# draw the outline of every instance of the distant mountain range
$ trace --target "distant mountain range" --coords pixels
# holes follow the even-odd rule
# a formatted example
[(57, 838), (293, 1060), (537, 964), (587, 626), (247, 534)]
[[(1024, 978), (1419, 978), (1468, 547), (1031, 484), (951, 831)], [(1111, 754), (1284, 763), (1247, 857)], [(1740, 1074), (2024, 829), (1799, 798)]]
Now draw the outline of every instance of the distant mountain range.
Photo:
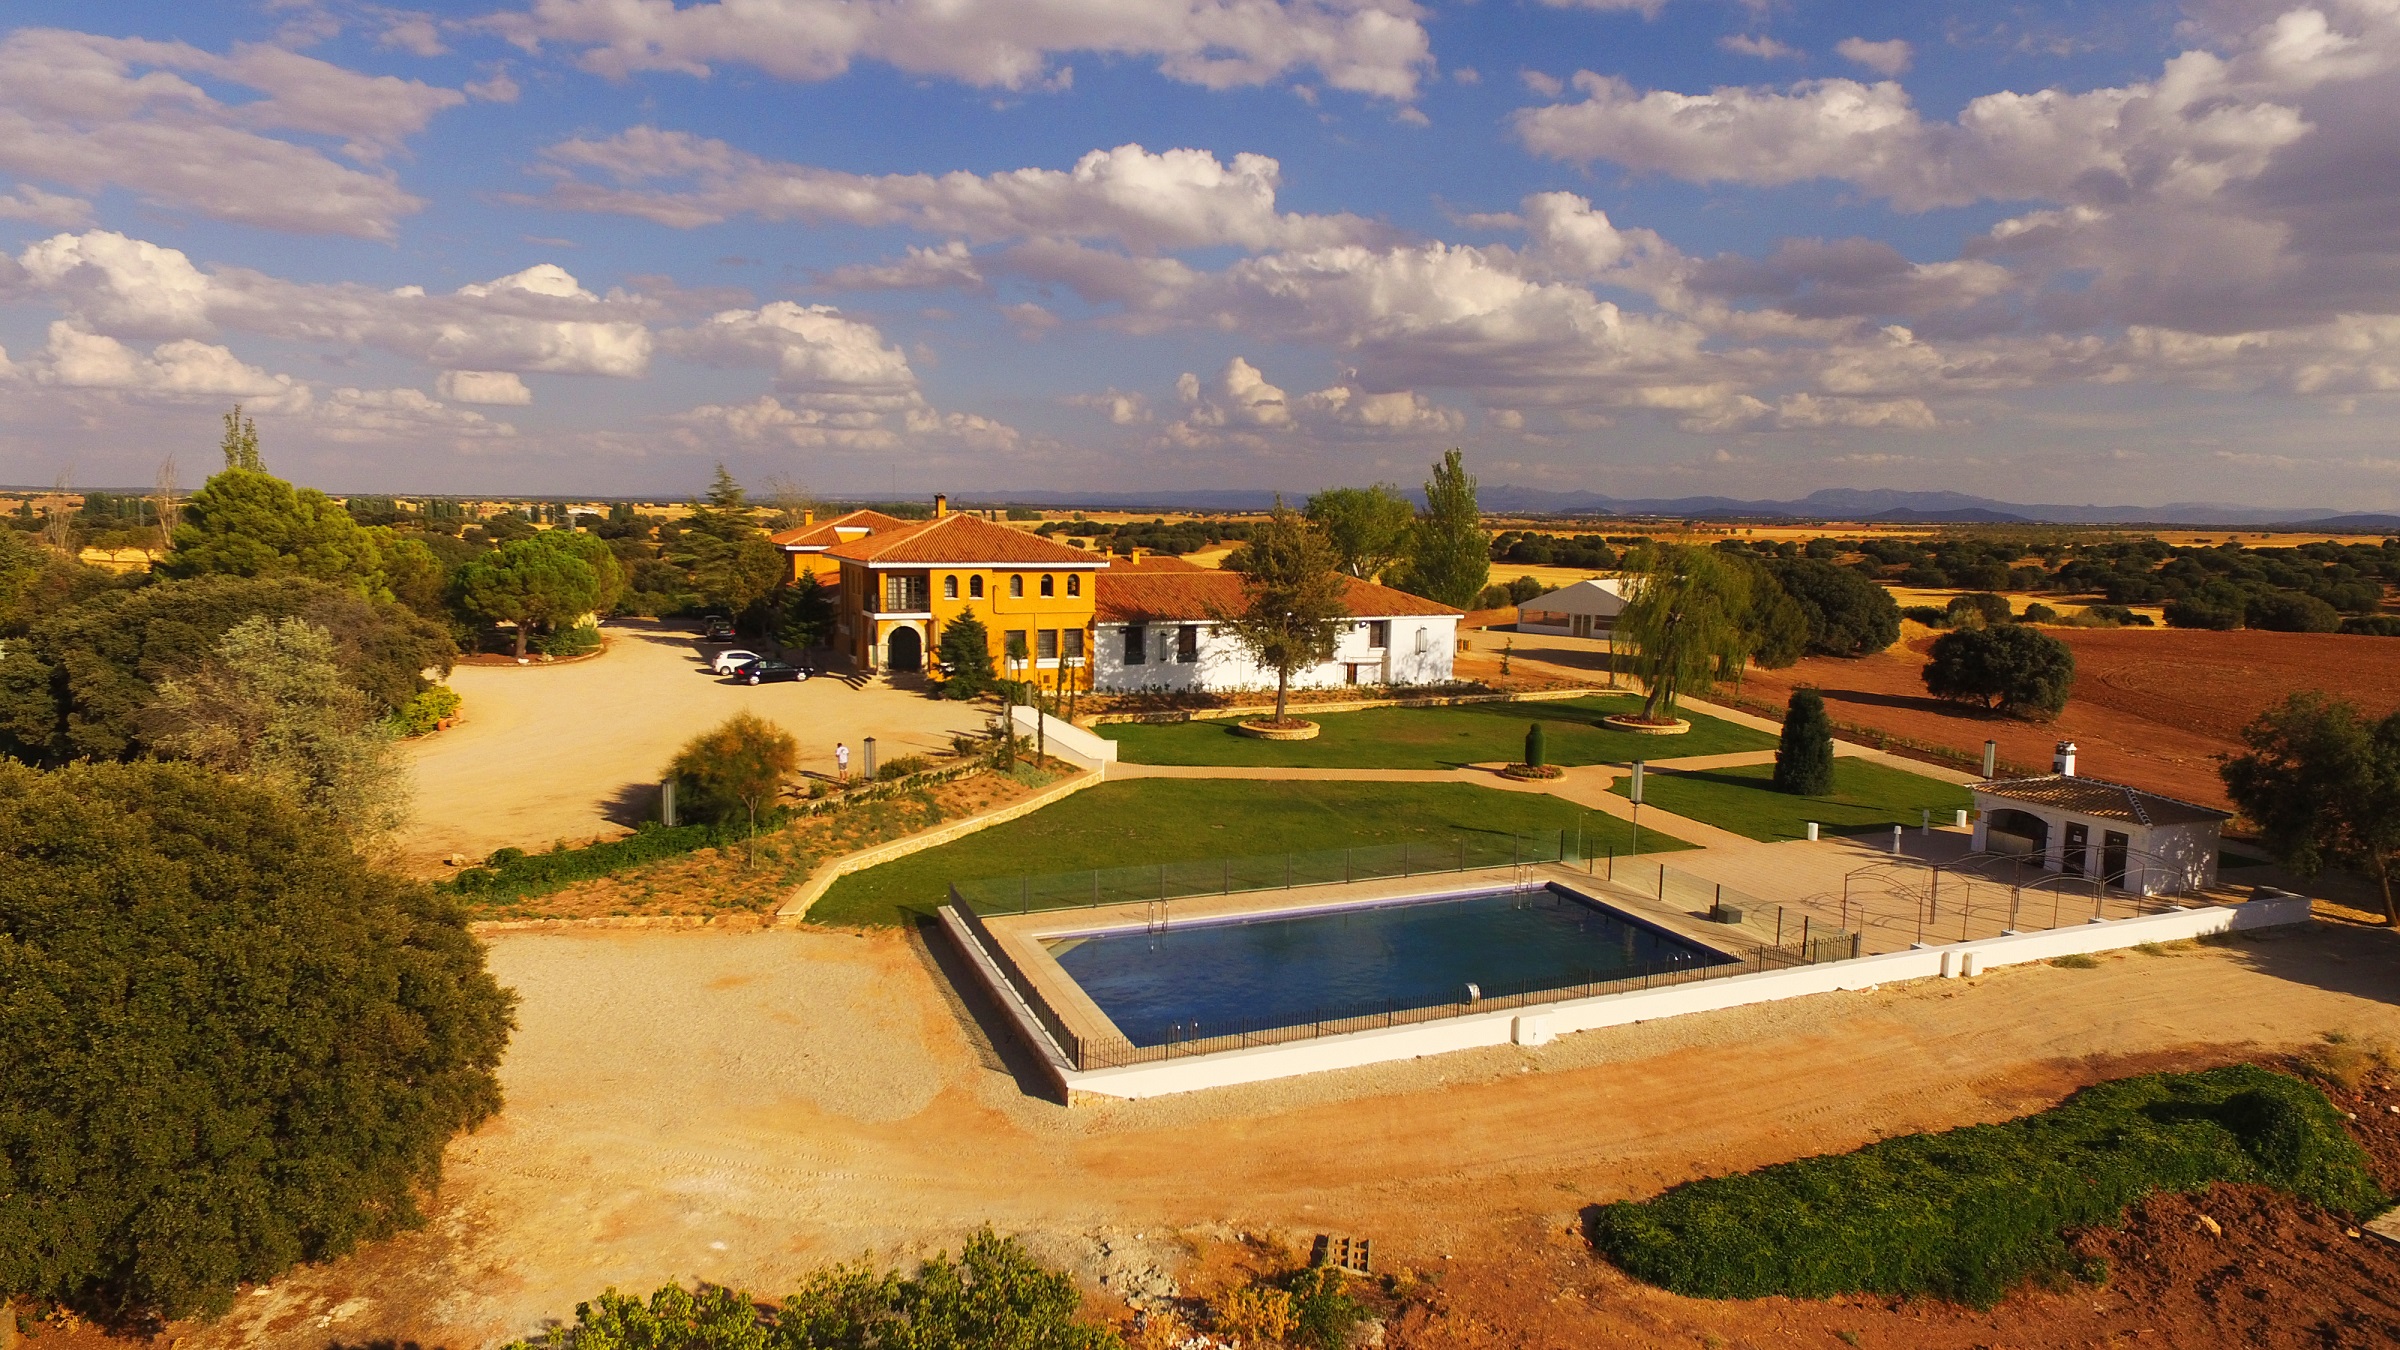
[[(2400, 513), (2342, 513), (2324, 508), (2249, 507), (2209, 502), (2177, 502), (2154, 506), (2115, 505), (2017, 504), (1951, 491), (1827, 488), (1796, 500), (1749, 500), (1720, 496), (1618, 498), (1587, 491), (1555, 491), (1506, 485), (1481, 487), (1478, 498), (1486, 511), (1648, 517), (1831, 520), (1871, 523), (1940, 524), (2099, 524), (2242, 527), (2297, 526), (2334, 532), (2400, 531)], [(1141, 493), (1040, 492), (1012, 494), (1005, 504), (1115, 510), (1257, 510), (1272, 504), (1276, 494), (1261, 490), (1224, 489)]]

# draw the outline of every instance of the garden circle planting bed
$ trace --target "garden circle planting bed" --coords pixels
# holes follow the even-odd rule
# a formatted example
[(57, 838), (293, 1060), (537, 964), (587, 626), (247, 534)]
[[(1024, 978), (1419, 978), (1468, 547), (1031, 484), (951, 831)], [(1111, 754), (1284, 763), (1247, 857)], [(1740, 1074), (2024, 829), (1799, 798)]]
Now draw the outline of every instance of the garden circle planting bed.
[(1633, 714), (1615, 714), (1601, 719), (1609, 728), (1643, 735), (1662, 736), (1683, 735), (1691, 730), (1691, 722), (1683, 719), (1669, 719), (1658, 721), (1650, 721)]
[(1288, 718), (1281, 721), (1262, 719), (1236, 723), (1234, 729), (1239, 734), (1258, 739), (1280, 741), (1298, 741), (1314, 739), (1320, 734), (1320, 725), (1303, 719)]
[(1563, 777), (1563, 769), (1553, 765), (1533, 765), (1520, 763), (1507, 765), (1498, 770), (1502, 777), (1521, 780), (1551, 780)]

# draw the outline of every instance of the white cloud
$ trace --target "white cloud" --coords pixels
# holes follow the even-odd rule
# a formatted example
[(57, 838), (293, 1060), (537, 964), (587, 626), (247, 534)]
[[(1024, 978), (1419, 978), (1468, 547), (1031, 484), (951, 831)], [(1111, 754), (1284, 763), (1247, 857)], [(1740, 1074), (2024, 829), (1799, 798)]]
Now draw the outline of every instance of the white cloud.
[(533, 403), (532, 393), (519, 376), (513, 372), (473, 371), (444, 371), (437, 377), (437, 391), (442, 398), (458, 403), (505, 406), (523, 406)]
[(1726, 35), (1719, 39), (1718, 46), (1728, 52), (1769, 60), (1798, 58), (1804, 55), (1800, 50), (1767, 35)]
[(1636, 12), (1647, 18), (1654, 18), (1665, 8), (1665, 0), (1542, 0), (1550, 8), (1572, 8), (1601, 11), (1622, 12)]
[(1622, 80), (1585, 71), (1574, 78), (1583, 100), (1524, 110), (1516, 119), (1517, 134), (1535, 152), (1576, 163), (1601, 160), (1697, 182), (1730, 181), (1766, 187), (1820, 178), (1848, 181), (1912, 211), (1988, 200), (2117, 201), (2144, 198), (2202, 201), (2261, 174), (2274, 154), (2307, 136), (2312, 125), (2289, 100), (2320, 85), (2385, 73), (2400, 61), (2400, 10), (2376, 0), (2361, 0), (2347, 12), (2360, 28), (2356, 35), (2335, 32), (2319, 10), (2294, 10), (2250, 33), (2230, 56), (2191, 50), (2169, 59), (2156, 80), (2080, 92), (1995, 93), (1973, 99), (1952, 123), (1927, 122), (1899, 84), (1832, 79), (1805, 81), (1784, 88), (1722, 87), (1703, 94), (1637, 90)]
[(1187, 407), (1184, 416), (1166, 429), (1168, 441), (1192, 446), (1233, 442), (1261, 448), (1273, 434), (1327, 435), (1346, 431), (1375, 435), (1452, 433), (1464, 427), (1464, 416), (1406, 389), (1371, 394), (1347, 382), (1292, 399), (1245, 358), (1234, 356), (1211, 386), (1204, 389), (1197, 376), (1186, 372), (1177, 382), (1178, 396)]
[(661, 334), (665, 350), (687, 359), (715, 365), (764, 367), (774, 372), (775, 393), (745, 404), (701, 406), (682, 416), (685, 425), (746, 441), (779, 439), (795, 445), (846, 448), (889, 448), (902, 444), (901, 437), (932, 438), (957, 447), (1013, 448), (1019, 433), (1002, 423), (973, 414), (937, 411), (926, 402), (906, 355), (873, 325), (844, 315), (835, 307), (778, 301), (753, 310), (727, 310), (691, 327)]
[(1895, 77), (1906, 72), (1913, 65), (1914, 51), (1910, 43), (1903, 39), (1873, 41), (1853, 36), (1836, 42), (1835, 51), (1843, 58), (1889, 77)]
[(334, 442), (415, 442), (430, 438), (462, 446), (516, 437), (518, 431), (511, 423), (495, 421), (470, 409), (450, 407), (413, 387), (373, 390), (344, 387), (315, 402), (306, 410), (305, 423), (313, 434)]
[(1037, 236), (1114, 241), (1141, 252), (1229, 245), (1256, 248), (1345, 241), (1382, 232), (1354, 216), (1279, 215), (1275, 207), (1281, 166), (1271, 157), (1243, 152), (1226, 164), (1204, 149), (1172, 149), (1154, 153), (1135, 143), (1085, 153), (1070, 170), (1026, 168), (985, 175), (968, 173), (863, 175), (767, 160), (717, 140), (638, 126), (606, 139), (562, 141), (545, 152), (557, 166), (599, 173), (608, 183), (566, 177), (535, 201), (554, 207), (632, 215), (683, 229), (717, 223), (741, 214), (772, 221), (824, 221), (871, 227), (900, 226), (982, 242)]
[(984, 289), (985, 281), (966, 242), (954, 239), (941, 246), (911, 246), (901, 258), (888, 263), (844, 266), (825, 273), (821, 278), (825, 285), (839, 289), (868, 290), (901, 289)]
[(1523, 69), (1518, 72), (1520, 80), (1528, 90), (1542, 97), (1557, 98), (1566, 88), (1565, 82), (1552, 75), (1534, 69)]
[[(1062, 400), (1067, 406), (1103, 409), (1113, 425), (1123, 426), (1142, 424), (1154, 420), (1148, 398), (1139, 392), (1123, 392), (1112, 387), (1103, 393), (1069, 395)], [(1194, 397), (1197, 393), (1197, 384), (1195, 376)]]
[(92, 215), (92, 203), (83, 199), (50, 193), (28, 184), (20, 184), (11, 195), (0, 196), (0, 219), (17, 220), (54, 228), (74, 228), (88, 223)]
[(202, 271), (182, 252), (106, 231), (53, 236), (28, 247), (20, 260), (29, 283), (94, 329), (124, 335), (210, 337), (224, 329), (335, 347), (373, 347), (447, 369), (636, 377), (646, 372), (654, 340), (645, 320), (654, 307), (634, 296), (595, 297), (563, 269), (548, 263), (441, 297), (411, 286), (387, 292), (351, 283), (295, 283), (238, 267)]
[(378, 38), (378, 45), (385, 48), (403, 50), (415, 55), (429, 58), (445, 54), (449, 49), (442, 41), (436, 24), (430, 16), (422, 13), (397, 13), (387, 16), (385, 28)]
[[(109, 38), (53, 29), (21, 29), (0, 40), (0, 170), (86, 192), (120, 186), (157, 207), (275, 229), (389, 238), (399, 219), (423, 206), (384, 172), (344, 166), (311, 146), (261, 133), (282, 130), (342, 138), (346, 156), (371, 166), (464, 95), (415, 81), (365, 75), (275, 46), (244, 45), (223, 56), (181, 43)], [(177, 71), (245, 87), (261, 96), (239, 104), (223, 104)]]
[(1334, 88), (1397, 100), (1411, 99), (1433, 59), (1420, 8), (1409, 0), (1061, 0), (892, 0), (869, 7), (832, 0), (722, 0), (682, 5), (606, 0), (535, 0), (528, 9), (493, 15), (483, 23), (531, 52), (547, 41), (578, 49), (582, 66), (613, 77), (651, 69), (704, 75), (717, 65), (743, 65), (791, 80), (825, 80), (840, 75), (858, 60), (885, 62), (909, 74), (945, 77), (981, 87), (1027, 89), (1071, 83), (1071, 67), (1054, 66), (1053, 57), (1074, 53), (1153, 60), (1167, 77), (1217, 90), (1265, 83), (1306, 73)]
[(51, 323), (46, 349), (33, 374), (40, 383), (62, 387), (174, 398), (227, 396), (252, 399), (277, 408), (305, 402), (308, 392), (288, 375), (274, 375), (240, 361), (229, 349), (184, 338), (156, 345), (147, 356), (111, 337), (93, 333), (64, 320)]

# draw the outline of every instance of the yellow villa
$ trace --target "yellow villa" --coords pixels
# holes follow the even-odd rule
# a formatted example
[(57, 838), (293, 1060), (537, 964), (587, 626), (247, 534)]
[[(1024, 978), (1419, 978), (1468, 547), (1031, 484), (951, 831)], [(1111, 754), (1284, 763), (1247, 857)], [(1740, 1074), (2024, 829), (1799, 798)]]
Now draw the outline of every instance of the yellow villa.
[(804, 513), (801, 525), (770, 535), (770, 539), (786, 556), (789, 569), (786, 580), (797, 582), (803, 575), (813, 573), (825, 585), (839, 585), (840, 561), (827, 555), (830, 549), (880, 532), (906, 527), (911, 522), (873, 510), (859, 509), (818, 522), (814, 510)]
[[(929, 668), (944, 626), (971, 610), (988, 630), (995, 669), (1005, 677), (1032, 680), (1045, 688), (1088, 688), (1098, 576), (1108, 565), (1106, 558), (947, 508), (946, 498), (937, 497), (933, 520), (874, 527), (872, 532), (824, 548), (822, 556), (839, 564), (840, 574), (835, 646), (849, 656), (859, 671), (916, 672)], [(1007, 660), (1012, 649), (1023, 654), (1017, 663)]]

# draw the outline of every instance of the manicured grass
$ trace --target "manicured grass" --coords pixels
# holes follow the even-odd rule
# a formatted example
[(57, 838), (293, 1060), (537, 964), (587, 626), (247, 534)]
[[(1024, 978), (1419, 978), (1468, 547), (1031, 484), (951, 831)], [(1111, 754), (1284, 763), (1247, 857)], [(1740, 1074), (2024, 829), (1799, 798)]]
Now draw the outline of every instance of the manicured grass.
[[(928, 916), (946, 900), (950, 881), (1412, 842), (1434, 858), (1466, 837), (1482, 849), (1505, 848), (1511, 835), (1546, 836), (1553, 848), (1562, 829), (1572, 842), (1580, 820), (1591, 851), (1627, 852), (1632, 839), (1625, 823), (1554, 797), (1456, 784), (1217, 780), (1137, 780), (1094, 787), (1027, 817), (844, 878), (811, 908), (812, 922), (880, 926)], [(1641, 841), (1646, 853), (1689, 847), (1646, 828)]]
[(1689, 1297), (1715, 1298), (1935, 1295), (1988, 1307), (2029, 1278), (2106, 1275), (2079, 1267), (2063, 1236), (2068, 1229), (2121, 1222), (2125, 1208), (2155, 1191), (2195, 1192), (2218, 1180), (2270, 1185), (2340, 1214), (2366, 1219), (2387, 1204), (2336, 1110), (2316, 1089), (2292, 1077), (2245, 1065), (2189, 1074), (2154, 1074), (2089, 1087), (2050, 1110), (2013, 1121), (1887, 1140), (1848, 1154), (1808, 1159), (1678, 1187), (1649, 1201), (1609, 1204), (1595, 1213), (1590, 1229), (1597, 1248), (1635, 1276)]
[(1302, 706), (1297, 713), (1321, 723), (1321, 735), (1306, 742), (1271, 742), (1238, 735), (1229, 720), (1152, 724), (1107, 724), (1095, 730), (1119, 743), (1125, 761), (1151, 764), (1429, 769), (1521, 760), (1528, 724), (1543, 722), (1550, 764), (1581, 765), (1773, 749), (1775, 736), (1690, 711), (1679, 714), (1694, 724), (1688, 733), (1671, 737), (1646, 736), (1602, 727), (1602, 716), (1639, 710), (1640, 700), (1627, 694), (1553, 702), (1486, 703), (1434, 708), (1390, 708), (1313, 716)]
[[(1933, 808), (1936, 823), (1949, 823), (1955, 810), (1972, 806), (1965, 788), (1858, 758), (1836, 758), (1834, 795), (1808, 798), (1779, 792), (1772, 788), (1773, 765), (1756, 765), (1680, 773), (1660, 771), (1645, 776), (1644, 804), (1761, 841), (1804, 838), (1806, 821), (1817, 821), (1826, 833), (1852, 833), (1920, 823), (1923, 808)], [(1621, 778), (1614, 791), (1627, 796), (1628, 781)]]

